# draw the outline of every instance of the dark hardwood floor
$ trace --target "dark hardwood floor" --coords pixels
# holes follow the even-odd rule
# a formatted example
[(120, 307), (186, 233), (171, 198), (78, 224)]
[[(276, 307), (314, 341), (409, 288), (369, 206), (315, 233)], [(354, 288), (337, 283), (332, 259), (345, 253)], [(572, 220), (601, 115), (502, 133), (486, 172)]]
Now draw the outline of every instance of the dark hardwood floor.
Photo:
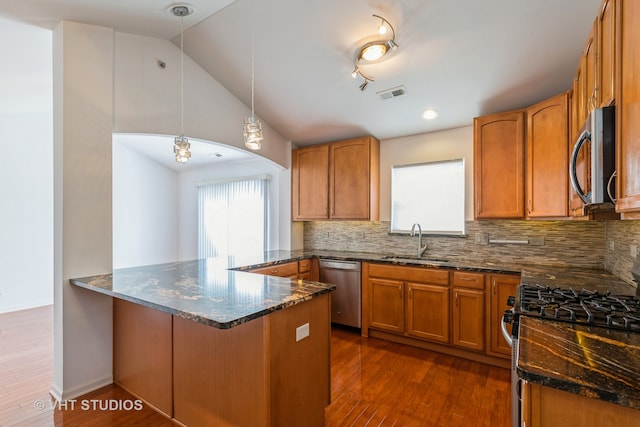
[[(332, 335), (332, 402), (326, 411), (326, 426), (486, 426), (497, 427), (509, 425), (509, 371), (475, 362), (373, 338), (363, 338), (353, 331), (334, 328)], [(53, 380), (52, 367), (53, 318), (52, 306), (0, 314), (0, 426), (48, 427), (52, 426), (177, 426), (144, 404), (140, 410), (100, 410), (99, 404), (107, 405), (109, 401), (134, 402), (136, 398), (115, 385), (108, 386), (77, 399), (74, 408), (68, 403), (66, 408), (58, 406), (48, 395)]]

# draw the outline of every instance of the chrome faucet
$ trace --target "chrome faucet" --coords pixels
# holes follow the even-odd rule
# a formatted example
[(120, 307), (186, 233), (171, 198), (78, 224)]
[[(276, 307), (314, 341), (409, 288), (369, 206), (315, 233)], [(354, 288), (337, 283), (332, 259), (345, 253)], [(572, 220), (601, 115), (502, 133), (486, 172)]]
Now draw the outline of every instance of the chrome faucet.
[(411, 237), (415, 236), (415, 229), (417, 226), (418, 230), (418, 237), (419, 237), (418, 241), (417, 256), (420, 257), (423, 255), (427, 248), (426, 242), (423, 247), (423, 245), (422, 244), (422, 230), (420, 224), (416, 223), (414, 223), (411, 228), (410, 235)]

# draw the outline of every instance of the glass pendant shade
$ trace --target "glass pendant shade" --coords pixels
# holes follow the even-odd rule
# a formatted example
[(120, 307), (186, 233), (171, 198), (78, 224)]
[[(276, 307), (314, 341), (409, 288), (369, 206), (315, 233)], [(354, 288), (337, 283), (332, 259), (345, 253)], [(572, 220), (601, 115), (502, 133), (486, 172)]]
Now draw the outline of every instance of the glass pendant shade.
[(186, 163), (191, 156), (189, 149), (190, 145), (187, 138), (183, 135), (175, 137), (174, 146), (175, 161), (182, 164)]
[(252, 116), (244, 119), (244, 134), (243, 134), (246, 147), (252, 150), (260, 150), (261, 146), (261, 142), (263, 139), (261, 124), (259, 120)]

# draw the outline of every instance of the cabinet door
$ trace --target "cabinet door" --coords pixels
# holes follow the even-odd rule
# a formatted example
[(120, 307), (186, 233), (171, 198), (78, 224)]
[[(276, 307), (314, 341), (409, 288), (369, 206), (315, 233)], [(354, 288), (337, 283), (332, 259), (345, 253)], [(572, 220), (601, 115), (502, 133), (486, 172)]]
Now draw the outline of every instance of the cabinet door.
[(372, 173), (378, 174), (377, 170), (373, 171), (371, 165), (372, 145), (378, 141), (372, 143), (372, 138), (366, 137), (330, 144), (329, 194), (330, 218), (335, 219), (370, 219), (370, 210), (372, 206), (371, 177)]
[(615, 10), (615, 0), (603, 0), (601, 5), (600, 12), (598, 19), (598, 75), (598, 105), (602, 107), (614, 104), (615, 94)]
[(616, 192), (617, 196), (616, 211), (622, 212), (625, 219), (627, 213), (640, 212), (640, 146), (640, 95), (640, 2), (636, 0), (619, 0), (616, 4), (617, 23), (619, 39), (619, 46), (617, 60), (618, 84), (616, 88), (616, 143), (617, 173)]
[(524, 112), (518, 111), (474, 118), (474, 186), (475, 218), (524, 218)]
[(582, 69), (584, 74), (585, 96), (584, 101), (586, 103), (582, 112), (581, 123), (585, 121), (590, 111), (594, 109), (597, 105), (597, 78), (596, 74), (597, 66), (597, 18), (593, 24), (590, 32), (585, 43), (582, 58)]
[(531, 218), (542, 217), (566, 217), (568, 213), (568, 131), (569, 124), (568, 109), (568, 94), (564, 93), (534, 105), (527, 110), (527, 217)]
[(478, 351), (484, 351), (485, 321), (485, 291), (460, 288), (453, 288), (453, 345)]
[(448, 343), (449, 341), (449, 288), (441, 286), (412, 283), (406, 283), (407, 295), (407, 308), (406, 312), (407, 320), (407, 326), (406, 330), (407, 334), (413, 336), (434, 341)]
[(401, 281), (372, 278), (368, 279), (370, 303), (369, 306), (369, 326), (373, 328), (402, 333), (404, 330), (404, 287)]
[(305, 220), (328, 219), (328, 201), (329, 183), (328, 179), (329, 159), (329, 148), (326, 144), (293, 150), (292, 155), (292, 214), (293, 220)]
[(488, 275), (490, 283), (489, 284), (491, 304), (490, 325), (489, 331), (490, 353), (497, 355), (511, 356), (511, 349), (502, 334), (501, 329), (502, 318), (504, 311), (511, 308), (507, 304), (507, 298), (510, 296), (515, 296), (516, 288), (520, 282), (520, 277), (511, 275)]

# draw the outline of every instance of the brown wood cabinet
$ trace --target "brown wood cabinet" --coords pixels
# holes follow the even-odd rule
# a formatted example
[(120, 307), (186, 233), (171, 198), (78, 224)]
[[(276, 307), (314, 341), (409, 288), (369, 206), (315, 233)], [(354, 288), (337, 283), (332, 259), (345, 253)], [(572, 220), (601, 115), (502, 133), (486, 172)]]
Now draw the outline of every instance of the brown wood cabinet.
[(368, 327), (433, 341), (449, 343), (449, 272), (445, 270), (375, 264), (368, 264), (368, 275), (365, 279), (365, 284), (368, 288), (365, 294), (369, 296), (368, 307)]
[(379, 141), (372, 137), (365, 137), (297, 149), (292, 151), (292, 212), (293, 220), (339, 219), (348, 220), (377, 220), (379, 211)]
[(527, 109), (527, 183), (526, 187), (527, 197), (527, 217), (531, 218), (544, 217), (566, 217), (568, 213), (568, 189), (569, 185), (568, 172), (568, 136), (569, 132), (568, 93), (563, 93), (539, 103)]
[(293, 220), (306, 220), (327, 219), (329, 215), (328, 205), (329, 201), (329, 181), (328, 177), (329, 163), (329, 145), (318, 145), (293, 150), (292, 155), (292, 212)]
[[(496, 356), (511, 357), (511, 349), (502, 334), (501, 329), (502, 318), (504, 311), (511, 308), (507, 303), (507, 297), (516, 295), (516, 288), (520, 282), (520, 277), (517, 275), (489, 274), (485, 276), (490, 294), (490, 303), (488, 307), (489, 327), (487, 331), (487, 338), (490, 344), (488, 351), (489, 354)], [(509, 324), (508, 329), (510, 333), (510, 325)]]
[(598, 53), (597, 57), (598, 97), (598, 106), (602, 107), (611, 105), (615, 103), (616, 71), (616, 21), (615, 16), (616, 0), (603, 0), (600, 9), (598, 17), (597, 30), (598, 41), (597, 48)]
[(623, 218), (640, 218), (640, 88), (640, 2), (632, 0), (617, 0), (616, 5), (616, 24), (618, 40), (616, 62), (617, 81), (616, 90), (616, 169), (617, 173), (616, 186), (616, 211), (621, 213)]
[(474, 118), (474, 210), (476, 219), (491, 218), (524, 218), (524, 159), (525, 115), (523, 111), (515, 111)]
[(598, 19), (595, 19), (584, 46), (581, 61), (581, 67), (583, 71), (584, 96), (583, 99), (584, 105), (581, 110), (580, 123), (585, 121), (590, 111), (597, 107), (598, 101), (598, 86), (599, 80), (597, 75), (598, 65), (597, 38), (598, 34)]
[(640, 418), (640, 411), (619, 405), (537, 384), (526, 382), (522, 388), (522, 425), (529, 427), (555, 427), (578, 426), (618, 427), (638, 427)]
[(406, 300), (406, 331), (407, 335), (433, 341), (449, 343), (449, 287), (435, 284), (431, 284), (413, 283), (409, 282), (406, 286), (407, 295)]
[(249, 270), (249, 272), (267, 275), (272, 276), (284, 277), (288, 278), (297, 279), (298, 277), (298, 262), (287, 262), (289, 263), (277, 264), (264, 267), (260, 267)]
[(484, 274), (480, 273), (464, 272), (454, 271), (452, 275), (452, 345), (476, 351), (485, 351), (485, 281)]

